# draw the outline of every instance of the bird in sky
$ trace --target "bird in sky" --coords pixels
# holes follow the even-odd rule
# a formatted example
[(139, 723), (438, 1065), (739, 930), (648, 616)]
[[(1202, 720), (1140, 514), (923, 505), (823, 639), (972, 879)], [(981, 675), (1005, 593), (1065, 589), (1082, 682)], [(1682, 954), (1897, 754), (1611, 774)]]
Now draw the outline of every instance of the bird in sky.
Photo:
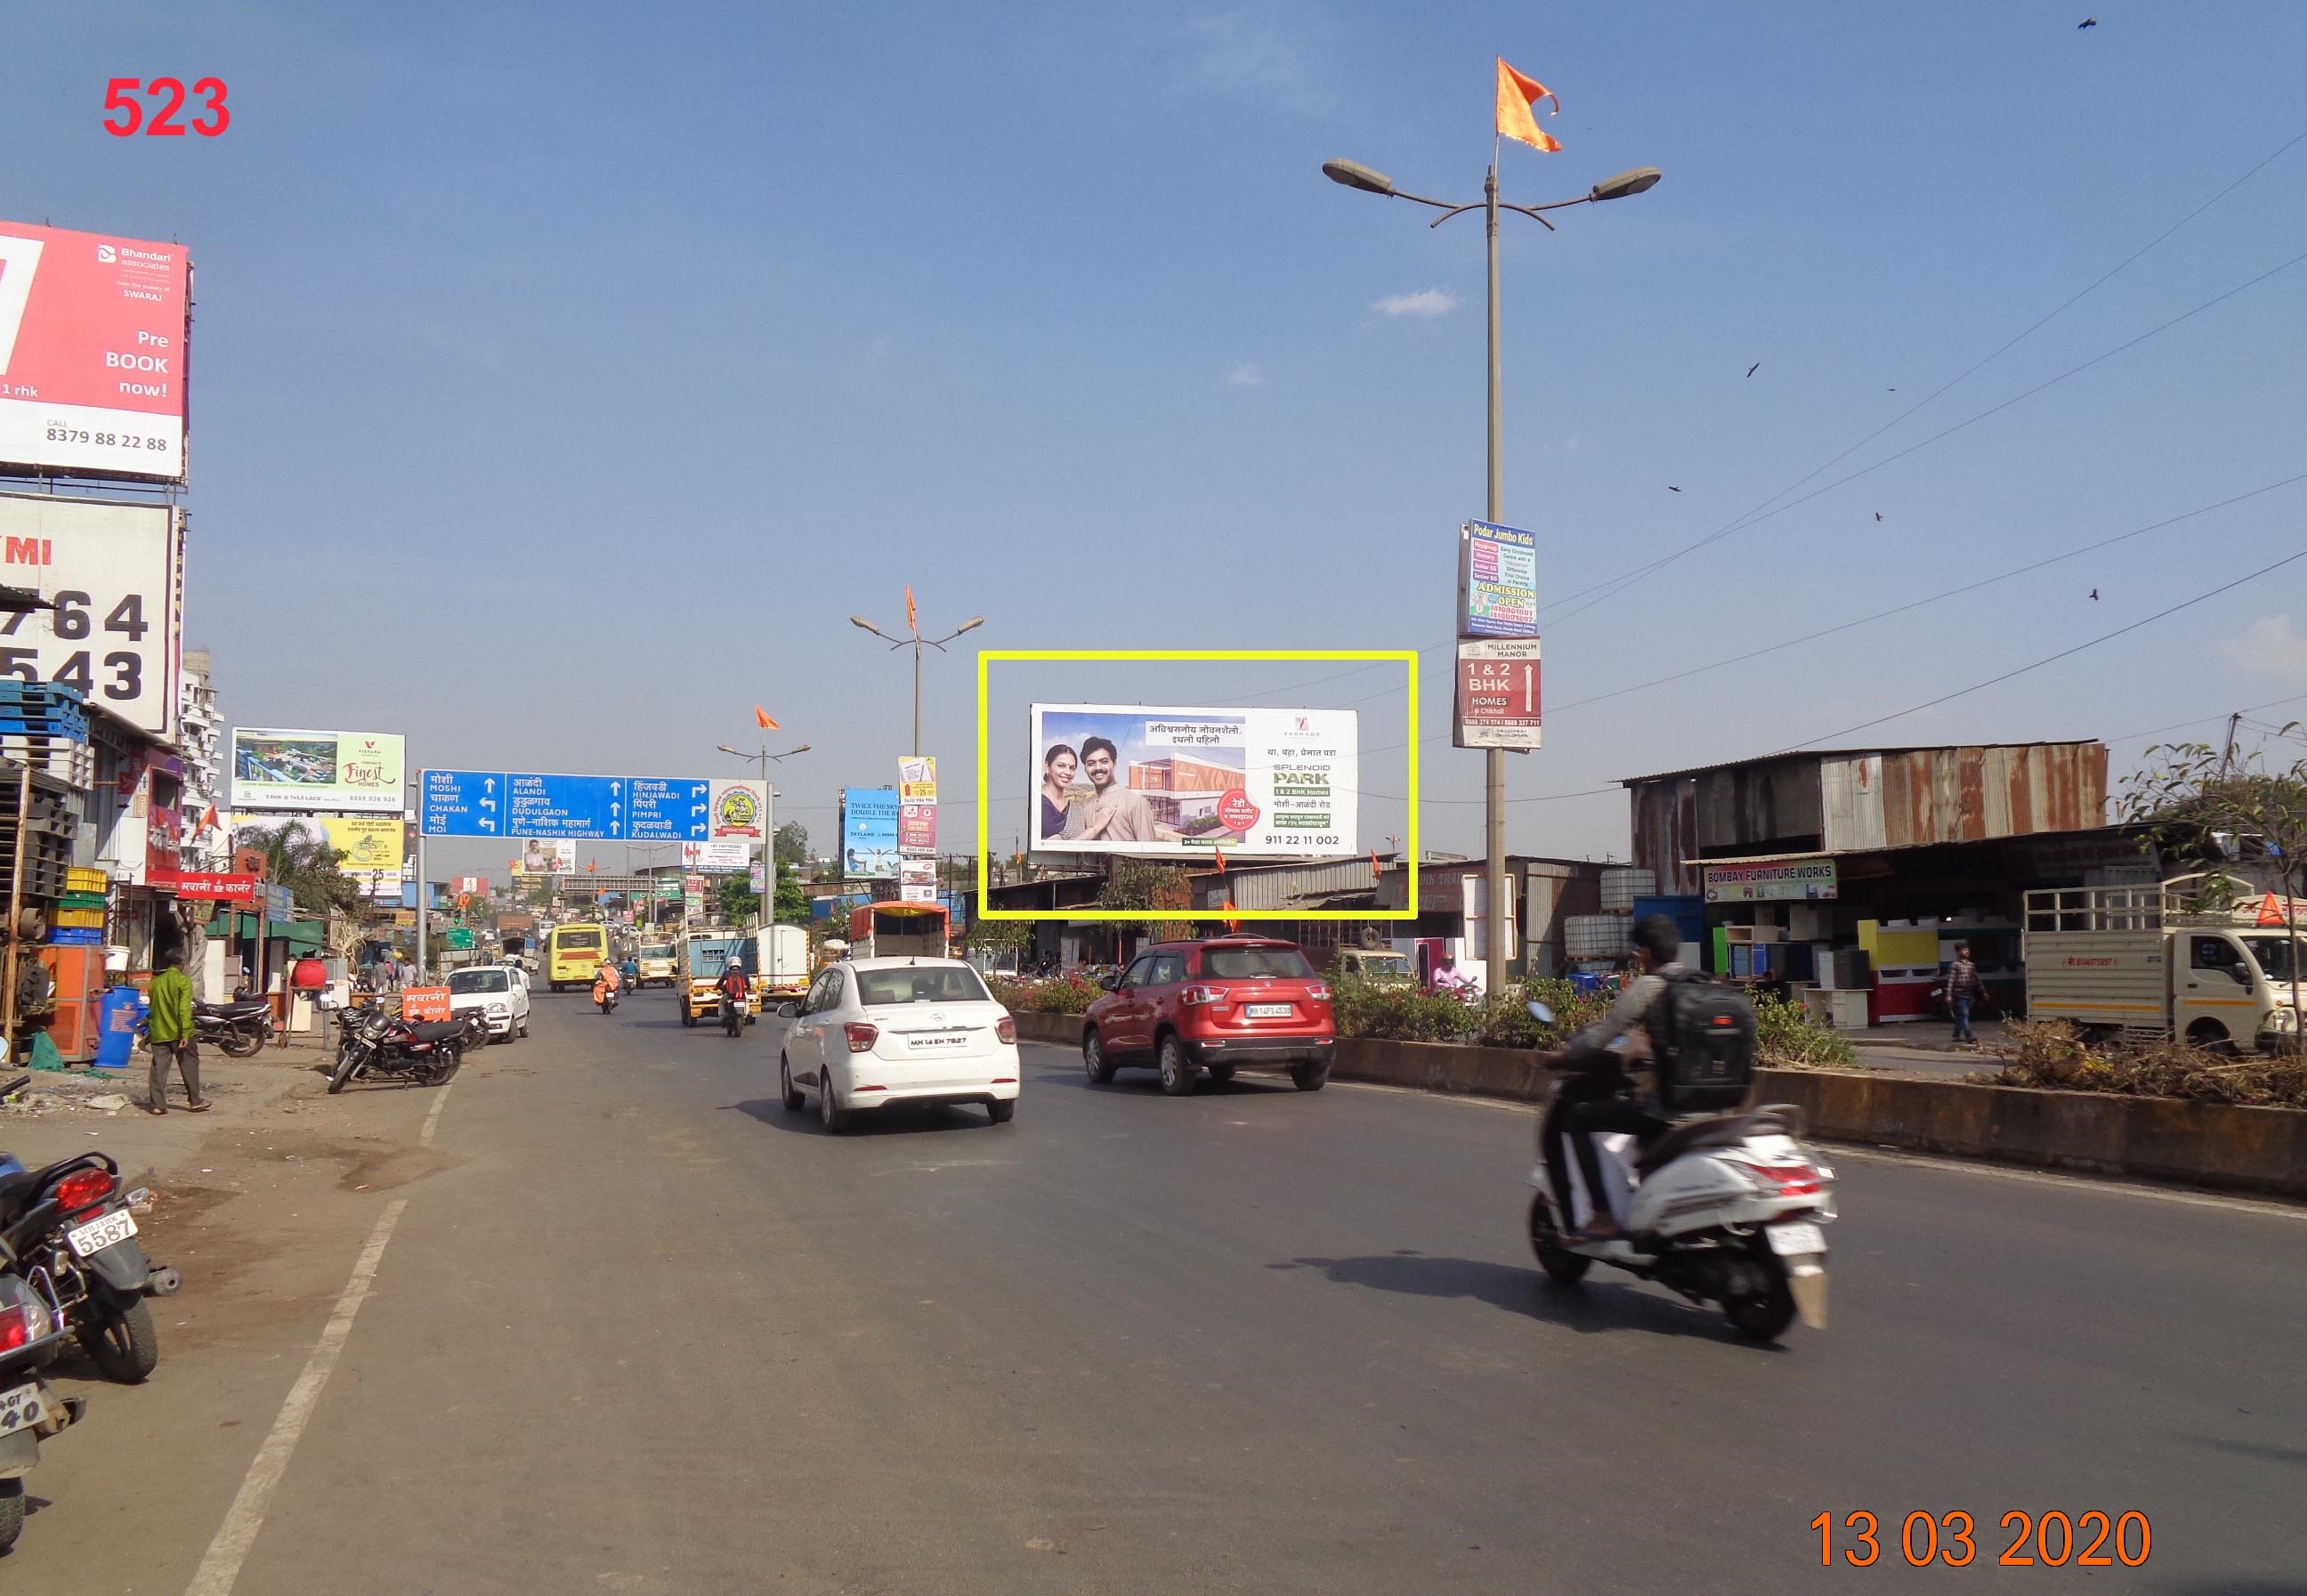
[(1882, 521), (1883, 518), (1881, 512), (1874, 512), (1874, 519), (1878, 523)]
[(2088, 17), (2078, 24), (2078, 30), (2085, 30), (2097, 26), (2099, 21), (2094, 17)]
[(1668, 491), (1679, 493), (1682, 490), (1677, 486), (1672, 485), (1668, 485)]
[(2094, 588), (2088, 594), (2088, 598), (2093, 601), (2097, 601), (2099, 598), (2099, 594), (2097, 589)]
[(1749, 379), (1759, 367), (1760, 362), (1758, 361), (1750, 366), (1745, 375)]

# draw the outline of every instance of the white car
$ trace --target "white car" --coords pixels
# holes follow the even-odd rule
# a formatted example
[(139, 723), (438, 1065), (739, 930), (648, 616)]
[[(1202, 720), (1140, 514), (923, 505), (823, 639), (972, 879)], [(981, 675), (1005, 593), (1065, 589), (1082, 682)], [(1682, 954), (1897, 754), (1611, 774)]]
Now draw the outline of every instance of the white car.
[(995, 1125), (1011, 1120), (1019, 1093), (1021, 1074), (1015, 1021), (1002, 1005), (991, 999), (977, 972), (961, 960), (887, 957), (839, 963), (819, 973), (800, 1005), (785, 1004), (779, 1011), (793, 1018), (779, 1060), (783, 1106), (799, 1113), (813, 1093), (826, 1129), (836, 1133), (849, 1127), (856, 1114), (893, 1103), (983, 1104)]
[(458, 1017), (476, 1009), (485, 1014), (492, 1040), (508, 1042), (526, 1037), (529, 1031), (530, 1002), (527, 982), (523, 972), (500, 964), (466, 967), (450, 973), (447, 978), (451, 1014)]

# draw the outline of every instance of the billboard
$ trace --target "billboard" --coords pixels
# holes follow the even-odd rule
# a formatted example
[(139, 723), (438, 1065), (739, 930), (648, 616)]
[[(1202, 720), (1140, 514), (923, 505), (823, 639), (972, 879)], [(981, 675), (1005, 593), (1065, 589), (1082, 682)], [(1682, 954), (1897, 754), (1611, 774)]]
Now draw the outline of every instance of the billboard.
[(1358, 717), (1354, 711), (1033, 704), (1031, 758), (1035, 802), (1033, 850), (1063, 853), (1205, 855), (1215, 846), (1249, 854), (1337, 854), (1357, 852)]
[(405, 823), (399, 816), (321, 816), (319, 822), (331, 847), (340, 852), (339, 870), (357, 881), (368, 897), (399, 897), (405, 847)]
[(893, 879), (898, 875), (898, 843), (899, 800), (895, 788), (845, 788), (842, 803), (842, 869), (845, 879)]
[(901, 803), (935, 803), (938, 800), (937, 779), (937, 759), (935, 756), (913, 756), (899, 759), (898, 796)]
[(10, 614), (0, 626), (0, 674), (61, 682), (78, 690), (89, 703), (161, 738), (172, 736), (180, 656), (181, 529), (172, 509), (41, 496), (0, 495), (0, 584), (35, 588), (55, 609)]
[(898, 844), (901, 855), (934, 855), (938, 848), (938, 806), (934, 803), (903, 802), (899, 805), (898, 826)]
[(768, 830), (769, 804), (767, 784), (759, 780), (715, 778), (710, 782), (709, 838), (715, 840), (735, 837), (758, 842), (765, 839)]
[(394, 734), (236, 727), (233, 731), (231, 770), (236, 810), (382, 812), (399, 816), (404, 809), (404, 737)]
[(1709, 865), (1702, 868), (1703, 897), (1709, 904), (1765, 901), (1818, 901), (1837, 899), (1839, 884), (1836, 862), (1829, 857), (1762, 864)]
[(184, 246), (0, 221), (0, 466), (180, 482), (185, 477), (185, 356), (191, 265)]
[(906, 902), (935, 903), (937, 899), (937, 862), (931, 859), (907, 858), (901, 861), (899, 901)]
[(1542, 746), (1540, 640), (1531, 638), (1522, 639), (1461, 641), (1457, 646), (1458, 674), (1454, 706), (1454, 745), (1462, 748), (1505, 748), (1530, 750)]
[(1459, 637), (1534, 638), (1539, 635), (1535, 593), (1536, 567), (1534, 534), (1479, 520), (1462, 524), (1459, 570)]
[(523, 839), (520, 844), (522, 851), (519, 859), (509, 862), (512, 874), (521, 876), (568, 874), (577, 871), (575, 840), (564, 839)]

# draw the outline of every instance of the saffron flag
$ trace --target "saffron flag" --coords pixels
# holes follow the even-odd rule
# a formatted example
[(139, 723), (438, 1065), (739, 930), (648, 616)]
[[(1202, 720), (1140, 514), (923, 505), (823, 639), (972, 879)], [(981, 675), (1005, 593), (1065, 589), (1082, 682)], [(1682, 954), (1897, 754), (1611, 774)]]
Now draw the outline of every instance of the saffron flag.
[[(1238, 905), (1229, 897), (1222, 901), (1222, 909), (1230, 914), (1235, 911)], [(1228, 918), (1224, 922), (1229, 931), (1238, 931), (1240, 923), (1238, 920)]]
[(758, 726), (763, 729), (781, 729), (778, 723), (769, 716), (764, 708), (757, 704), (755, 708)]
[(915, 599), (908, 584), (905, 589), (907, 617), (909, 631), (917, 631), (917, 615)]
[(1216, 870), (1222, 874), (1225, 873), (1227, 866), (1222, 849), (1214, 847), (1214, 852)]
[(216, 826), (218, 819), (218, 810), (211, 804), (205, 809), (195, 828), (195, 833), (203, 832)]
[(1539, 99), (1552, 100), (1554, 116), (1559, 113), (1559, 99), (1542, 84), (1514, 69), (1500, 57), (1497, 60), (1497, 78), (1495, 127), (1499, 136), (1514, 139), (1543, 152), (1560, 152), (1561, 144), (1538, 126), (1531, 111)]
[(1370, 859), (1374, 874), (1382, 873), (1382, 869), (1376, 851), (1373, 849), (1370, 855)]
[(2283, 904), (2279, 904), (2275, 893), (2268, 892), (2264, 897), (2257, 919), (2258, 926), (2280, 926), (2288, 922)]

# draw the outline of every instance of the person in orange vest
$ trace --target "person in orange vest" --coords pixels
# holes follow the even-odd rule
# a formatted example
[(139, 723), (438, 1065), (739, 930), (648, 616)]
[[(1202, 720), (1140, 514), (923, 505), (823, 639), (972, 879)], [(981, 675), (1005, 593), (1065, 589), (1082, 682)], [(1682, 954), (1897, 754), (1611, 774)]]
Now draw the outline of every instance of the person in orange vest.
[(621, 982), (615, 965), (605, 959), (597, 967), (593, 991), (594, 1000), (606, 1013), (612, 1010), (619, 992)]

